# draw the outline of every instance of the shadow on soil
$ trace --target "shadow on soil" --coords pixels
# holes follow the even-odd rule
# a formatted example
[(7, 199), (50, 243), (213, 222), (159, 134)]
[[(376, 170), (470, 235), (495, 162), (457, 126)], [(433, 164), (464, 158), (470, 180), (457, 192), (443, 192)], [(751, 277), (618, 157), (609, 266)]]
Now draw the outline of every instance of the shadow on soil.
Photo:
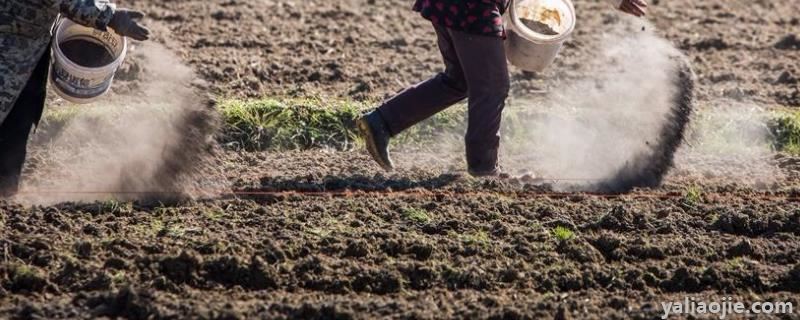
[(379, 175), (373, 176), (358, 175), (344, 176), (340, 176), (328, 175), (320, 179), (312, 176), (287, 179), (265, 177), (261, 179), (261, 186), (257, 191), (287, 191), (310, 192), (335, 191), (394, 191), (416, 189), (420, 188), (433, 190), (443, 188), (463, 179), (462, 175), (454, 174), (442, 174), (435, 177), (420, 179), (398, 176), (387, 177)]

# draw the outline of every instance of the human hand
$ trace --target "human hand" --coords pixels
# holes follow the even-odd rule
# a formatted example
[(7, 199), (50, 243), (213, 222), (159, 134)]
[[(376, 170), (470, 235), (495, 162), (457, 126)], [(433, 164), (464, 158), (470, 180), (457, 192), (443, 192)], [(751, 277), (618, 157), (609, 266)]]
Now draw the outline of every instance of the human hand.
[(137, 21), (144, 17), (144, 13), (126, 9), (117, 9), (108, 25), (110, 27), (120, 35), (132, 38), (141, 41), (149, 39), (150, 31), (146, 28), (138, 23)]
[(622, 0), (620, 5), (618, 9), (626, 13), (639, 17), (646, 15), (647, 3), (643, 0)]

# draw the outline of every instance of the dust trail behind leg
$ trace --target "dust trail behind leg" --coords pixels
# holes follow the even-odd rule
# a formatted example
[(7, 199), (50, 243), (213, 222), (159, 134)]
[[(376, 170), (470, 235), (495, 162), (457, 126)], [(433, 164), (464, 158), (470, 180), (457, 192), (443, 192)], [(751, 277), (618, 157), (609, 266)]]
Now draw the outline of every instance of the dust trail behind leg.
[(681, 142), (691, 112), (693, 81), (693, 74), (677, 49), (653, 32), (653, 27), (640, 20), (624, 19), (622, 23), (606, 34), (595, 58), (585, 63), (592, 66), (585, 78), (565, 83), (540, 103), (532, 103), (528, 108), (539, 110), (540, 114), (524, 125), (527, 131), (522, 147), (510, 152), (509, 157), (523, 160), (512, 161), (512, 167), (526, 167), (545, 177), (562, 178), (570, 182), (558, 183), (556, 189), (618, 192), (622, 192), (638, 186), (657, 186), (672, 164), (674, 154)]
[(652, 140), (620, 169), (615, 174), (595, 184), (592, 188), (600, 191), (613, 192), (626, 192), (635, 187), (656, 187), (660, 186), (664, 178), (673, 166), (676, 152), (684, 141), (684, 137), (693, 109), (695, 76), (688, 62), (679, 57), (675, 57), (673, 66), (668, 69), (676, 74), (671, 84), (675, 89), (672, 93), (672, 98), (667, 112), (663, 117), (663, 124), (653, 129), (658, 130), (658, 137)]
[[(132, 52), (130, 56), (139, 72), (131, 76), (136, 78), (123, 85), (132, 86), (131, 94), (111, 96), (91, 105), (74, 107), (75, 115), (65, 117), (63, 128), (54, 132), (44, 132), (48, 137), (34, 149), (35, 165), (24, 188), (31, 193), (21, 195), (24, 201), (43, 204), (66, 201), (86, 201), (115, 199), (124, 200), (153, 198), (162, 199), (191, 196), (203, 196), (205, 191), (225, 188), (227, 184), (221, 173), (215, 172), (214, 159), (215, 144), (213, 138), (218, 122), (209, 102), (190, 86), (196, 78), (191, 69), (181, 63), (177, 57), (159, 44), (146, 44)], [(52, 110), (58, 112), (70, 114), (63, 110)]]

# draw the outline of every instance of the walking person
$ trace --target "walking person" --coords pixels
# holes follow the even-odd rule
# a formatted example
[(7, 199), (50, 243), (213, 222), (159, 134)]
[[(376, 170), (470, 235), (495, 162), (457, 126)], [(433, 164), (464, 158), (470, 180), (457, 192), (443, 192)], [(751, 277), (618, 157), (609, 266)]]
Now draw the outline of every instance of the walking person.
[(17, 193), (21, 173), (26, 156), (28, 139), (32, 128), (38, 123), (44, 109), (50, 57), (51, 30), (59, 14), (83, 25), (105, 31), (109, 27), (119, 34), (138, 40), (147, 40), (150, 32), (135, 21), (143, 17), (141, 12), (117, 8), (106, 0), (1, 0), (0, 5), (0, 198), (9, 197)]
[[(499, 134), (501, 117), (509, 91), (510, 81), (504, 45), (506, 34), (503, 16), (509, 5), (509, 0), (417, 0), (412, 8), (432, 23), (444, 64), (444, 71), (427, 80), (408, 88), (386, 101), (376, 110), (359, 119), (357, 124), (370, 155), (384, 170), (391, 170), (394, 166), (388, 151), (390, 139), (412, 126), (464, 99), (468, 98), (468, 125), (465, 138), (468, 172), (473, 176), (480, 177), (495, 176), (499, 174), (498, 157), (500, 138)], [(638, 16), (644, 15), (647, 5), (643, 0), (623, 0), (618, 7), (622, 11)]]

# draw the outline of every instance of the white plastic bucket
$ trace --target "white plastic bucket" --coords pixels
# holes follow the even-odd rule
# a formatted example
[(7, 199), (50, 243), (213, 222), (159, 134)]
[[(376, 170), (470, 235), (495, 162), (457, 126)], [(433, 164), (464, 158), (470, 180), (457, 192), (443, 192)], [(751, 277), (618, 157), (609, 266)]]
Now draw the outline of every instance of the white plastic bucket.
[[(542, 71), (554, 61), (564, 43), (571, 35), (575, 27), (576, 17), (574, 6), (570, 0), (511, 0), (509, 10), (509, 23), (508, 38), (505, 44), (507, 57), (510, 63), (523, 70), (537, 72)], [(534, 15), (531, 19), (545, 23), (558, 34), (548, 35), (531, 30), (521, 20), (521, 14)]]
[[(50, 81), (57, 94), (66, 100), (75, 103), (90, 103), (105, 94), (110, 88), (115, 73), (124, 60), (127, 48), (126, 38), (111, 31), (107, 32), (85, 27), (65, 18), (60, 19), (56, 28), (54, 40), (52, 45), (53, 57), (51, 65)], [(114, 60), (104, 65), (98, 66), (87, 66), (79, 64), (68, 57), (62, 49), (62, 44), (74, 40), (81, 40), (102, 46)]]

